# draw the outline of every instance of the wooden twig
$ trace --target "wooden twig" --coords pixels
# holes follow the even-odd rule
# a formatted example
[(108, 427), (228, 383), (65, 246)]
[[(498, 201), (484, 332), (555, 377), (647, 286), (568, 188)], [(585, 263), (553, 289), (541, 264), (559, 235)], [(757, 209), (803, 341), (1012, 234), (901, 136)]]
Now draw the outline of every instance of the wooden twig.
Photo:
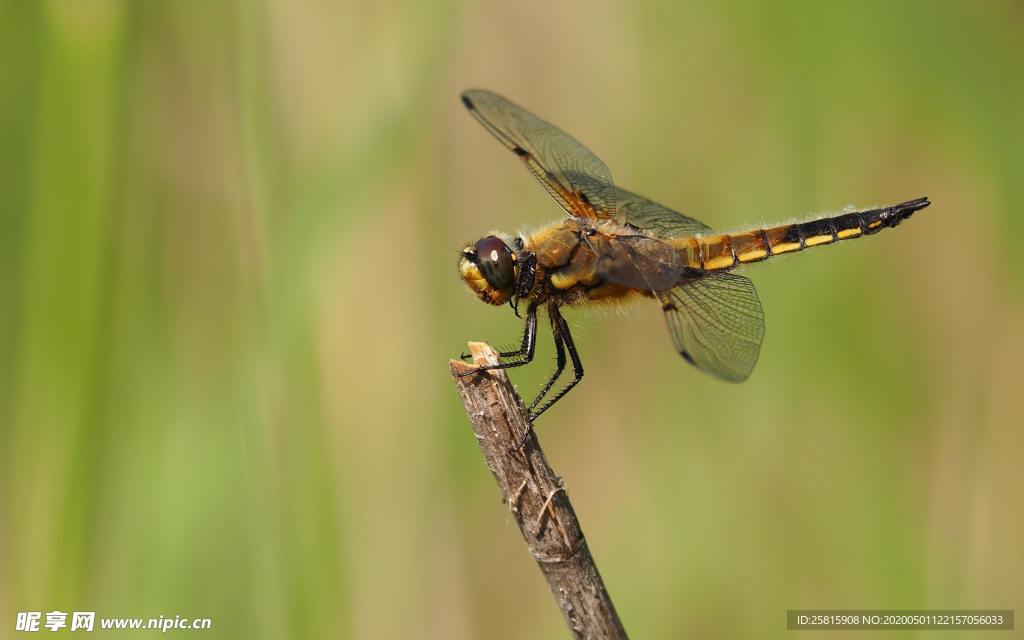
[[(460, 377), (460, 372), (471, 370), (474, 366), (452, 359), (450, 366), (461, 398), (486, 461), (499, 485), (505, 502), (516, 521), (554, 596), (575, 638), (594, 639), (626, 639), (626, 634), (603, 584), (561, 479), (551, 469), (534, 434), (530, 433), (520, 451), (513, 450), (529, 427), (526, 409), (503, 369)], [(497, 363), (497, 356), (493, 349), (484, 343), (468, 343), (475, 365)]]

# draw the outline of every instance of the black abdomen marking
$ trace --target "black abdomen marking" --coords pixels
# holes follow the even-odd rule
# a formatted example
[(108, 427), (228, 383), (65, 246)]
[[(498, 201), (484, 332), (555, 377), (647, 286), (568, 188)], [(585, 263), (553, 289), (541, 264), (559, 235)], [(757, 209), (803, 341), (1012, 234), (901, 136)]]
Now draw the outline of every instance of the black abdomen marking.
[(876, 233), (883, 228), (894, 227), (917, 211), (931, 204), (926, 197), (915, 200), (884, 208), (852, 212), (805, 222), (783, 225), (732, 235), (733, 243), (737, 248), (735, 252), (739, 263), (753, 262), (784, 253), (799, 251), (805, 248)]

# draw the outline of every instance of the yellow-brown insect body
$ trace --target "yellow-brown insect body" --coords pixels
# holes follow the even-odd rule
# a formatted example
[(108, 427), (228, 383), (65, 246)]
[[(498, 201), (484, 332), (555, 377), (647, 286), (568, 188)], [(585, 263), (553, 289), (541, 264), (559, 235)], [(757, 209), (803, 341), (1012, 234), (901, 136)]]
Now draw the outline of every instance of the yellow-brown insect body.
[(601, 302), (621, 301), (632, 294), (651, 295), (651, 291), (609, 281), (603, 273), (610, 261), (614, 260), (617, 254), (615, 247), (618, 238), (632, 235), (630, 231), (612, 222), (589, 224), (576, 219), (568, 219), (536, 231), (523, 239), (524, 250), (533, 252), (537, 259), (536, 283), (525, 299), (539, 303), (554, 302), (561, 306)]
[(854, 211), (804, 222), (788, 224), (734, 234), (675, 238), (670, 241), (680, 252), (686, 265), (701, 272), (727, 270), (742, 264), (761, 261), (782, 254), (799, 251), (807, 248), (872, 234), (884, 228), (894, 227), (924, 205), (921, 200), (894, 207), (863, 211)]
[[(520, 302), (525, 304), (523, 339), (518, 349), (500, 352), (500, 361), (475, 370), (505, 369), (531, 363), (535, 354), (538, 312), (543, 306), (549, 317), (554, 341), (556, 368), (529, 407), (534, 420), (583, 379), (583, 366), (567, 323), (559, 310), (562, 306), (618, 303), (630, 297), (654, 298), (661, 306), (673, 344), (682, 358), (699, 369), (726, 382), (746, 381), (757, 361), (765, 331), (763, 308), (751, 279), (730, 271), (737, 266), (812, 247), (870, 234), (895, 225), (929, 204), (926, 197), (879, 209), (853, 211), (806, 222), (792, 223), (730, 234), (719, 234), (703, 223), (613, 184), (609, 167), (582, 144), (553, 125), (490, 91), (472, 90), (461, 94), (462, 103), (478, 122), (521, 161), (546, 192), (563, 208), (570, 218), (514, 239), (493, 234), (464, 249), (458, 266), (463, 280), (481, 300), (496, 305), (508, 302), (518, 316)], [(554, 387), (569, 361), (572, 365), (573, 379), (560, 388)]]
[[(533, 286), (522, 298), (539, 304), (553, 302), (561, 306), (620, 301), (632, 296), (654, 297), (683, 283), (713, 272), (727, 271), (739, 266), (807, 248), (872, 234), (884, 228), (896, 226), (919, 208), (916, 201), (909, 205), (872, 210), (854, 211), (804, 222), (781, 225), (732, 234), (683, 236), (668, 238), (654, 237), (637, 228), (610, 220), (596, 221), (572, 218), (546, 226), (520, 239), (521, 250), (536, 255), (536, 276)], [(496, 305), (506, 302), (510, 297), (488, 286), (479, 272), (471, 268), (462, 275), (484, 300)]]

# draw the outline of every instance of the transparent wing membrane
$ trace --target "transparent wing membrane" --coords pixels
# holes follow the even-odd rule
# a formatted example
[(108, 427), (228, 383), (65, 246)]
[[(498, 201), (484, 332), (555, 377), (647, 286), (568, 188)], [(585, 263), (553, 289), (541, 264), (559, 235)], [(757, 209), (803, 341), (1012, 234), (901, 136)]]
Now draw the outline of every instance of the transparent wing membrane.
[(485, 128), (524, 162), (530, 172), (546, 191), (572, 216), (595, 219), (613, 219), (622, 224), (628, 224), (656, 237), (666, 238), (710, 233), (711, 229), (705, 224), (624, 189), (615, 187), (606, 164), (582, 144), (562, 130), (498, 95), (485, 90), (469, 90), (462, 95), (463, 104)]
[(703, 223), (636, 194), (620, 188), (615, 188), (615, 196), (617, 207), (615, 218), (620, 224), (628, 224), (660, 238), (670, 238), (712, 233), (712, 229)]
[(638, 235), (609, 237), (597, 236), (591, 242), (599, 256), (597, 271), (602, 280), (628, 287), (654, 292), (665, 291), (677, 285), (682, 280), (686, 267), (679, 252), (669, 243), (659, 239), (637, 234)]
[(493, 135), (520, 158), (544, 189), (572, 216), (584, 218), (611, 218), (616, 214), (615, 191), (609, 169), (600, 159), (579, 142), (558, 128), (498, 95), (484, 90), (470, 90), (462, 95), (463, 103), (473, 116)]
[(741, 382), (748, 378), (757, 360), (764, 333), (763, 311), (753, 284), (748, 278), (731, 273), (707, 275), (684, 283), (659, 295), (671, 335), (677, 350), (688, 361), (704, 372), (726, 381)]

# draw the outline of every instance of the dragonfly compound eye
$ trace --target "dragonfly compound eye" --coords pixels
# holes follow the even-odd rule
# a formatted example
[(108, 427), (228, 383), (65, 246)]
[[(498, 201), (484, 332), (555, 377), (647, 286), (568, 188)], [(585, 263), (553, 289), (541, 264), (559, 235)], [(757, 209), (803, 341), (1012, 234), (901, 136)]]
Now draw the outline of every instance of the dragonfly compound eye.
[(510, 290), (515, 284), (514, 262), (511, 251), (504, 241), (495, 236), (489, 236), (479, 240), (476, 244), (477, 263), (486, 281), (497, 290)]

